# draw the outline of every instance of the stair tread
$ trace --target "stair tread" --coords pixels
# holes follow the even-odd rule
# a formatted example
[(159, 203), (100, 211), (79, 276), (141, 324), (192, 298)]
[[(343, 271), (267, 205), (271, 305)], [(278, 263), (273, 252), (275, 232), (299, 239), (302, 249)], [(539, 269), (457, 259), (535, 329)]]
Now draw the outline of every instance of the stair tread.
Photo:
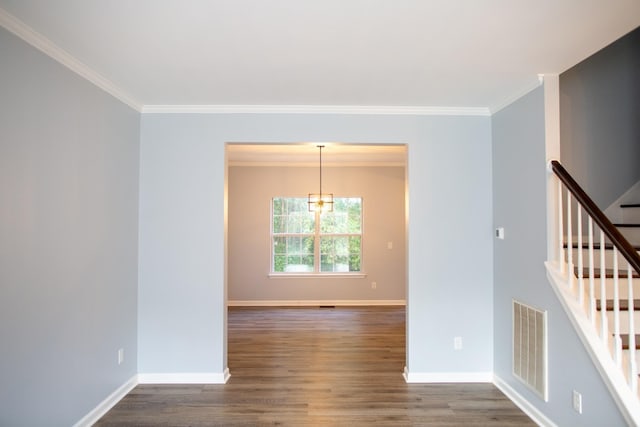
[[(629, 307), (628, 303), (628, 299), (619, 299), (619, 307), (620, 311), (628, 311)], [(605, 304), (606, 306), (606, 311), (613, 311), (614, 300), (610, 299), (607, 299)], [(640, 311), (640, 299), (634, 299), (634, 311)], [(601, 312), (601, 300), (597, 299), (596, 302), (596, 309)]]
[[(620, 336), (622, 343), (622, 349), (625, 350), (629, 350), (629, 334), (620, 334)], [(636, 350), (640, 349), (640, 336), (639, 334), (635, 334), (635, 338), (636, 344), (635, 346)]]
[(640, 203), (628, 203), (626, 204), (622, 204), (621, 203), (620, 208), (638, 208), (640, 207)]
[[(604, 248), (606, 250), (613, 250), (613, 244), (609, 243), (605, 243)], [(600, 243), (595, 243), (594, 241), (593, 245), (593, 249), (598, 251), (601, 247)], [(636, 251), (640, 251), (640, 244), (632, 244), (632, 246)], [(582, 247), (582, 249), (588, 249), (589, 247), (588, 243), (583, 242)], [(577, 242), (573, 242), (572, 247), (574, 249), (578, 249), (579, 247)], [(567, 249), (567, 243), (563, 243), (563, 248)]]
[(640, 224), (638, 223), (615, 223), (614, 226), (621, 228), (640, 228)]
[[(618, 270), (618, 278), (623, 279), (627, 279), (628, 277), (627, 270)], [(605, 269), (605, 278), (609, 279), (613, 278), (614, 270), (612, 269)], [(594, 268), (594, 278), (600, 278), (601, 276), (599, 268)], [(589, 273), (589, 268), (583, 268), (583, 276), (584, 278), (588, 277)], [(631, 277), (635, 279), (640, 278), (640, 274), (634, 271)], [(579, 270), (575, 266), (574, 271), (577, 278)]]

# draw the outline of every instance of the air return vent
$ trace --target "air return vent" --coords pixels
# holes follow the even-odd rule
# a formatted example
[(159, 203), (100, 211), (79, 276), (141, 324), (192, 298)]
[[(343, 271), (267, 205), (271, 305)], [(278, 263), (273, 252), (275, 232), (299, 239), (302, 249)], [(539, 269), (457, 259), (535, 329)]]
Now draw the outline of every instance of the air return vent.
[(547, 313), (533, 308), (514, 300), (513, 305), (513, 374), (541, 396), (546, 401), (548, 400), (547, 381)]

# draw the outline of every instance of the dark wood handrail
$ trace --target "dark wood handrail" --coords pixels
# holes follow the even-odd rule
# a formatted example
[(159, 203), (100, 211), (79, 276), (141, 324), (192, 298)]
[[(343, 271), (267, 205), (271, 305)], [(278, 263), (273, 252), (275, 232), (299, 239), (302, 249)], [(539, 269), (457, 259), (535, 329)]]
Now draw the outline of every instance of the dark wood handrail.
[(592, 218), (599, 227), (623, 256), (635, 270), (636, 272), (640, 273), (640, 257), (634, 248), (611, 222), (600, 209), (558, 161), (554, 160), (550, 162), (553, 171), (564, 184), (583, 208)]

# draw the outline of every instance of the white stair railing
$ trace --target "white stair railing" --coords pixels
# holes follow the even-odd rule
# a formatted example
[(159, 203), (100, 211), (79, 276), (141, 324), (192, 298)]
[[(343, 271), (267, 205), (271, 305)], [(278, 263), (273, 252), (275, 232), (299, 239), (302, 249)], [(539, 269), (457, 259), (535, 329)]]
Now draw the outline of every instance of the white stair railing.
[[(582, 315), (588, 319), (594, 335), (598, 337), (602, 347), (623, 376), (630, 391), (638, 398), (638, 370), (636, 358), (640, 355), (636, 348), (635, 302), (634, 296), (640, 289), (634, 289), (634, 285), (639, 287), (640, 257), (633, 247), (610, 222), (602, 212), (559, 163), (553, 160), (550, 165), (558, 182), (557, 193), (557, 229), (554, 237), (558, 239), (557, 258), (550, 263), (556, 271), (578, 307), (582, 310)], [(586, 218), (587, 226), (585, 231), (582, 224)], [(595, 251), (599, 251), (599, 256), (595, 257)]]

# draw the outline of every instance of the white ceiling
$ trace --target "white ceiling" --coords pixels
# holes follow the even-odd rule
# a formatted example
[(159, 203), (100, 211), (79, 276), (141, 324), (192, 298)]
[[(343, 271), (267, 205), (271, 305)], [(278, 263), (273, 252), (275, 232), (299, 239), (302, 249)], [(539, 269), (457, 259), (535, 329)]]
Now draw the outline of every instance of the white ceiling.
[(322, 154), (322, 166), (404, 166), (406, 162), (406, 145), (391, 145), (344, 144), (328, 142), (309, 143), (289, 144), (227, 144), (227, 151), (228, 161), (231, 166), (258, 165), (308, 166), (317, 167), (319, 163), (320, 150), (317, 145), (323, 145)]
[(139, 106), (162, 105), (380, 106), (482, 108), (492, 111), (537, 85), (537, 74), (562, 72), (640, 25), (640, 0), (201, 0), (0, 0), (0, 23), (9, 23), (27, 33), (32, 29), (90, 69)]

